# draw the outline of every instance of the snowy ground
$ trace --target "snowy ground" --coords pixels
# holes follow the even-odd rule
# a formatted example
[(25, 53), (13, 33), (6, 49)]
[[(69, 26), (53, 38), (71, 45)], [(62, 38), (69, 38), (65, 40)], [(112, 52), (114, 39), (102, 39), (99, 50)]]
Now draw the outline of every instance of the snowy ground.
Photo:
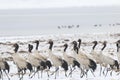
[[(65, 43), (71, 44), (70, 43), (74, 40), (78, 40), (79, 38), (83, 40), (82, 41), (81, 49), (89, 55), (89, 54), (91, 50), (92, 46), (91, 42), (95, 40), (99, 41), (99, 43), (104, 42), (102, 41), (107, 41), (108, 44), (105, 50), (106, 55), (110, 56), (115, 59), (117, 59), (116, 54), (116, 49), (115, 42), (120, 39), (120, 35), (118, 34), (84, 34), (78, 35), (80, 34), (75, 34), (73, 35), (48, 35), (34, 36), (30, 36), (22, 37), (24, 36), (18, 37), (1, 37), (0, 40), (0, 56), (7, 59), (11, 57), (11, 53), (13, 52), (13, 48), (12, 45), (17, 42), (20, 46), (19, 53), (20, 51), (21, 55), (25, 57), (27, 53), (27, 47), (28, 43), (35, 45), (32, 41), (37, 40), (41, 41), (40, 42), (39, 51), (45, 55), (47, 55), (48, 44), (46, 44), (49, 39), (52, 39), (54, 41), (54, 45), (53, 52), (57, 55), (63, 56), (62, 55), (61, 51), (64, 49), (59, 46), (61, 46)], [(99, 76), (99, 73), (100, 69), (99, 64), (95, 72), (95, 76), (94, 78), (90, 71), (88, 73), (88, 77), (86, 78), (87, 77), (80, 78), (80, 71), (81, 70), (77, 69), (73, 72), (73, 76), (71, 77), (66, 77), (64, 76), (64, 72), (61, 68), (59, 74), (56, 80), (120, 80), (120, 75), (115, 75), (118, 73), (114, 72), (113, 71), (113, 76), (109, 76), (111, 75), (109, 73), (106, 77), (103, 75)], [(17, 74), (17, 70), (16, 66), (12, 61), (8, 61), (10, 66), (10, 71), (9, 75), (11, 80), (17, 80), (19, 79)], [(43, 76), (42, 78), (38, 79), (38, 75), (36, 73), (36, 76), (30, 79), (27, 74), (26, 73), (23, 79), (24, 80), (45, 80), (49, 79), (50, 80), (54, 80), (54, 75), (53, 75), (48, 78), (47, 75), (46, 71), (44, 71)], [(101, 46), (103, 45), (99, 44), (96, 50), (99, 51), (99, 48), (103, 47)], [(71, 48), (70, 48), (66, 51), (72, 55), (74, 54), (71, 54)], [(4, 80), (7, 80), (7, 78), (4, 73)], [(51, 70), (51, 73), (54, 69), (54, 66)], [(70, 71), (66, 72), (69, 73), (69, 72)], [(70, 44), (69, 46), (71, 47)]]

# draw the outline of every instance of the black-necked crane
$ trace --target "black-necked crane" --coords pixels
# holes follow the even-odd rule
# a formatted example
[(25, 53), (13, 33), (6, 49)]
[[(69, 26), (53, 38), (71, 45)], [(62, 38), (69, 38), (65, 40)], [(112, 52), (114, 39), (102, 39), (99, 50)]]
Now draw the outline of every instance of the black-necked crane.
[[(80, 64), (74, 57), (70, 56), (66, 53), (66, 49), (68, 48), (68, 44), (64, 44), (64, 48), (65, 47), (63, 52), (63, 56), (64, 60), (69, 64), (67, 65), (71, 67), (70, 68), (71, 72), (70, 71), (69, 76), (71, 73), (71, 78), (72, 77), (72, 73), (74, 70), (76, 65), (79, 69), (80, 68)], [(73, 70), (71, 69), (74, 68)]]
[[(95, 61), (93, 60), (95, 59), (93, 59), (89, 56), (86, 55), (85, 52), (81, 51), (80, 47), (82, 42), (82, 40), (80, 39), (78, 39), (78, 51), (79, 57), (80, 55), (83, 59), (87, 59), (90, 60), (91, 63), (92, 61), (91, 65), (94, 64), (96, 66), (92, 67), (94, 66), (91, 67), (92, 71), (93, 76), (94, 74), (93, 75), (94, 68), (95, 70), (97, 66)], [(87, 69), (86, 73), (88, 71)]]
[[(29, 77), (30, 75), (33, 70), (32, 65), (21, 56), (18, 54), (19, 45), (16, 43), (13, 45), (15, 47), (14, 51), (14, 55), (13, 53), (12, 56), (13, 60), (17, 67), (18, 71), (18, 72), (20, 79), (22, 79), (25, 73), (23, 71), (27, 72), (26, 71), (27, 68), (30, 72)], [(20, 76), (21, 73), (21, 78)]]
[[(28, 50), (29, 52), (27, 58), (28, 62), (32, 64), (31, 65), (35, 68), (36, 68), (36, 70), (32, 76), (31, 75), (31, 79), (37, 72), (39, 73), (39, 70), (41, 70), (41, 78), (42, 76), (43, 71), (46, 67), (46, 66), (45, 62), (40, 59), (36, 57), (32, 54), (33, 45), (29, 44), (28, 45)], [(38, 78), (39, 78), (39, 74), (38, 74)]]
[(99, 53), (95, 51), (95, 49), (98, 43), (97, 41), (93, 41), (92, 43), (94, 44), (90, 53), (90, 55), (93, 57), (91, 58), (97, 62), (95, 63), (100, 63), (99, 56), (101, 55), (97, 54)]
[(42, 60), (46, 63), (46, 66), (50, 69), (52, 66), (51, 62), (49, 61), (47, 56), (43, 55), (42, 54), (38, 52), (39, 41), (37, 40), (35, 41), (36, 45), (36, 48), (34, 49), (36, 49), (34, 53), (34, 57), (35, 56)]
[(40, 53), (39, 53), (38, 49), (39, 45), (39, 41), (37, 40), (33, 42), (36, 43), (36, 47), (34, 53), (33, 51), (33, 56), (34, 56), (40, 60), (41, 60), (45, 63), (47, 68), (48, 68), (47, 72), (48, 78), (49, 76), (48, 70), (49, 72), (49, 70), (52, 66), (51, 62), (48, 60), (47, 56), (43, 55)]
[(49, 48), (49, 52), (48, 52), (50, 60), (51, 60), (53, 64), (56, 69), (53, 73), (55, 73), (55, 80), (56, 78), (56, 74), (59, 69), (60, 65), (64, 70), (65, 72), (65, 76), (67, 76), (66, 71), (67, 73), (68, 67), (68, 63), (64, 60), (56, 55), (53, 54), (52, 49), (53, 45), (53, 41), (51, 40), (50, 39), (48, 43), (50, 44)]
[[(116, 69), (119, 70), (119, 66), (118, 61), (108, 56), (104, 55), (104, 52), (103, 51), (107, 45), (107, 42), (105, 40), (103, 43), (103, 48), (101, 49), (101, 53), (100, 58), (103, 63), (110, 66), (111, 69), (113, 70), (114, 67), (118, 68)], [(106, 73), (105, 77), (106, 76), (108, 72), (108, 68)], [(111, 70), (111, 74), (112, 76), (112, 72)]]
[(85, 53), (86, 52), (81, 51), (80, 47), (82, 42), (82, 40), (80, 39), (78, 39), (78, 51), (79, 55), (80, 55), (85, 58), (89, 58), (88, 57)]
[[(75, 41), (72, 42), (74, 46), (73, 48), (75, 52), (75, 56), (76, 60), (80, 63), (82, 69), (81, 73), (82, 71), (82, 76), (81, 77), (85, 76), (84, 75), (85, 73), (87, 78), (87, 73), (89, 69), (92, 73), (94, 77), (95, 76), (93, 72), (96, 70), (97, 66), (95, 62), (91, 59), (89, 59), (89, 58), (82, 55), (81, 57), (81, 54), (79, 52), (78, 45), (77, 47), (77, 42)], [(86, 71), (85, 72), (85, 70), (86, 70)]]
[[(100, 77), (101, 75), (102, 68), (103, 64), (103, 61), (102, 61), (100, 56), (102, 55), (100, 53), (95, 51), (95, 49), (98, 43), (97, 41), (93, 41), (92, 43), (94, 44), (92, 48), (92, 52), (91, 50), (90, 55), (91, 55), (93, 60), (98, 64), (100, 64)], [(105, 67), (105, 64), (104, 65)]]

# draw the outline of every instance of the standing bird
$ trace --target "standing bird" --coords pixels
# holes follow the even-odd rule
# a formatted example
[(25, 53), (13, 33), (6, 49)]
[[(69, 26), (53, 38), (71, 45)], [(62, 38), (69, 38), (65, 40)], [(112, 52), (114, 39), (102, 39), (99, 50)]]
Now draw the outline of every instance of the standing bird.
[[(79, 57), (80, 55), (83, 59), (87, 58), (86, 59), (90, 60), (91, 64), (91, 65), (95, 65), (93, 66), (91, 66), (92, 71), (91, 71), (94, 76), (93, 70), (94, 71), (95, 70), (97, 66), (95, 61), (94, 60), (89, 57), (91, 56), (88, 56), (83, 52), (80, 50), (80, 48), (82, 40), (80, 39), (78, 39), (78, 51)], [(86, 70), (86, 74), (87, 72), (89, 70)]]
[[(92, 43), (94, 44), (92, 48), (92, 50), (90, 54), (91, 55), (93, 60), (97, 63), (100, 64), (100, 77), (101, 75), (101, 74), (103, 63), (100, 56), (102, 55), (100, 53), (95, 51), (95, 49), (98, 43), (97, 41), (93, 41)], [(104, 65), (105, 65), (105, 64), (104, 63)]]
[[(13, 60), (16, 65), (18, 69), (18, 73), (21, 80), (22, 79), (25, 73), (23, 73), (23, 71), (26, 72), (26, 70), (27, 68), (30, 72), (29, 77), (30, 75), (33, 70), (32, 65), (22, 57), (17, 53), (19, 48), (19, 45), (17, 43), (12, 46), (15, 47), (14, 52), (15, 52), (12, 56)], [(21, 73), (21, 78), (20, 76)]]
[(97, 41), (93, 41), (92, 43), (94, 44), (90, 53), (90, 56), (91, 54), (93, 61), (94, 59), (96, 63), (99, 63), (100, 59), (99, 61), (99, 56), (100, 56), (95, 50), (96, 47), (98, 43)]
[[(82, 56), (80, 52), (79, 54), (79, 50), (77, 46), (77, 42), (75, 41), (72, 42), (74, 46), (73, 48), (75, 52), (75, 56), (76, 60), (80, 63), (82, 69), (81, 73), (82, 71), (82, 76), (81, 77), (85, 76), (84, 75), (85, 73), (87, 78), (87, 73), (89, 69), (92, 73), (94, 77), (95, 76), (93, 72), (96, 70), (97, 66), (95, 62), (91, 59), (87, 58), (89, 57), (83, 56), (83, 53)], [(85, 72), (85, 70), (86, 70), (86, 71)]]
[(88, 57), (85, 53), (80, 50), (80, 48), (82, 40), (80, 39), (78, 39), (78, 50), (79, 52), (78, 53), (83, 57), (88, 58)]
[[(4, 58), (0, 57), (0, 78), (2, 78), (2, 80), (3, 80), (3, 72), (5, 72), (6, 76), (7, 76), (8, 80), (10, 80), (9, 76), (8, 76), (9, 70), (10, 70), (10, 67), (6, 60), (4, 60)], [(6, 70), (8, 71), (6, 72)], [(2, 71), (4, 71), (2, 72)], [(8, 73), (7, 72), (8, 72)]]
[(36, 43), (36, 47), (34, 52), (34, 56), (35, 56), (40, 59), (44, 61), (45, 62), (47, 67), (50, 69), (52, 66), (51, 62), (48, 60), (46, 56), (41, 54), (38, 52), (39, 42), (37, 39), (35, 42)]
[(34, 56), (40, 60), (42, 60), (44, 62), (46, 66), (44, 69), (46, 69), (46, 67), (48, 68), (47, 72), (48, 78), (49, 76), (48, 70), (49, 72), (49, 70), (52, 66), (51, 62), (48, 60), (46, 56), (44, 56), (38, 52), (39, 42), (37, 39), (36, 41), (33, 42), (36, 43), (36, 47), (34, 53), (33, 51), (33, 56)]
[(55, 73), (55, 80), (56, 78), (56, 74), (59, 69), (59, 65), (60, 66), (64, 69), (65, 73), (65, 76), (67, 76), (66, 71), (67, 73), (68, 67), (68, 63), (64, 60), (61, 58), (57, 56), (52, 53), (53, 41), (51, 39), (48, 43), (50, 44), (49, 48), (49, 52), (47, 53), (49, 53), (49, 57), (56, 69), (54, 73)]
[[(70, 66), (71, 73), (70, 71), (69, 76), (71, 74), (72, 77), (72, 73), (75, 69), (75, 67), (76, 65), (79, 69), (80, 67), (79, 61), (78, 63), (77, 61), (74, 57), (67, 55), (66, 50), (68, 46), (68, 44), (64, 44), (65, 49), (64, 47), (63, 57), (64, 59), (68, 64), (68, 66)], [(72, 71), (72, 66), (74, 69)]]
[[(118, 61), (113, 59), (110, 57), (103, 54), (103, 51), (107, 45), (107, 42), (105, 40), (103, 43), (103, 48), (101, 50), (101, 54), (100, 58), (103, 63), (110, 66), (111, 69), (113, 70), (114, 67), (118, 68), (116, 69), (119, 70), (119, 66)], [(108, 70), (108, 68), (106, 74), (105, 76), (107, 76)], [(112, 76), (112, 72), (111, 70), (111, 74)]]
[(40, 59), (39, 59), (32, 54), (33, 45), (29, 44), (28, 45), (28, 49), (29, 53), (27, 59), (30, 64), (31, 62), (31, 64), (35, 69), (36, 67), (36, 70), (32, 76), (31, 75), (31, 79), (38, 71), (38, 79), (39, 77), (39, 70), (41, 70), (41, 76), (42, 78), (42, 74), (43, 70), (47, 67), (46, 66), (45, 62)]

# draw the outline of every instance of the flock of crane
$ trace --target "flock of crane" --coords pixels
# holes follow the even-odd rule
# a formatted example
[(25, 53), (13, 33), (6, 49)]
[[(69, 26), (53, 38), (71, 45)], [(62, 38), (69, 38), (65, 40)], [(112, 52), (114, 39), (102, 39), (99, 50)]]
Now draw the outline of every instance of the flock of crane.
[[(31, 78), (37, 73), (40, 71), (41, 71), (41, 78), (44, 70), (45, 72), (46, 70), (48, 78), (54, 74), (55, 76), (55, 80), (57, 77), (57, 73), (60, 69), (59, 70), (60, 66), (65, 72), (65, 76), (68, 77), (68, 76), (72, 77), (72, 75), (76, 69), (77, 67), (77, 70), (80, 70), (80, 74), (79, 74), (81, 78), (88, 75), (88, 71), (90, 71), (93, 75), (95, 77), (94, 71), (96, 70), (98, 65), (100, 65), (100, 75), (101, 77), (102, 69), (104, 66), (103, 75), (106, 76), (107, 76), (108, 71), (111, 71), (110, 75), (111, 74), (112, 76), (112, 71), (118, 72), (119, 74), (120, 66), (119, 68), (120, 58), (120, 50), (119, 52), (120, 44), (120, 40), (116, 41), (117, 53), (116, 52), (118, 59), (114, 59), (108, 56), (104, 55), (103, 49), (104, 50), (107, 44), (107, 42), (105, 41), (102, 43), (103, 45), (100, 52), (98, 52), (95, 50), (96, 46), (98, 43), (97, 41), (93, 41), (92, 44), (94, 44), (91, 51), (90, 56), (86, 55), (80, 48), (82, 41), (81, 43), (81, 39), (77, 40), (79, 41), (73, 41), (69, 44), (72, 45), (71, 53), (74, 53), (74, 56), (72, 56), (68, 55), (67, 51), (66, 51), (68, 48), (69, 47), (67, 43), (61, 46), (64, 47), (64, 48), (62, 52), (63, 56), (62, 57), (58, 57), (60, 56), (54, 54), (52, 48), (53, 50), (53, 46), (54, 42), (51, 40), (49, 40), (47, 44), (49, 45), (48, 50), (48, 52), (49, 56), (42, 55), (42, 53), (39, 53), (38, 49), (39, 45), (39, 41), (37, 40), (34, 41), (34, 43), (36, 43), (35, 51), (31, 51), (33, 50), (33, 46), (32, 44), (28, 44), (28, 55), (26, 58), (20, 55), (18, 51), (19, 47), (18, 43), (13, 44), (14, 52), (12, 55), (12, 57), (13, 61), (17, 68), (18, 72), (17, 71), (20, 80), (23, 79), (24, 75), (25, 75), (27, 70), (28, 70), (29, 74), (28, 76)], [(5, 73), (8, 79), (9, 80), (10, 80), (9, 72), (10, 70), (10, 66), (9, 64), (4, 58), (0, 57), (0, 78), (3, 79), (3, 73)], [(54, 72), (50, 73), (50, 71), (52, 67), (56, 67), (55, 68)], [(106, 74), (105, 72), (106, 70)]]

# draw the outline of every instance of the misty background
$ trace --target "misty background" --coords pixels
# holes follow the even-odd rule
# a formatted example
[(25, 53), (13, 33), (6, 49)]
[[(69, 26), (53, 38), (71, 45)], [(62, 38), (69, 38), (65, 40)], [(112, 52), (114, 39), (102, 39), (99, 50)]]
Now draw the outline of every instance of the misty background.
[[(33, 35), (37, 35), (46, 34), (44, 35), (53, 34), (77, 34), (100, 33), (119, 33), (120, 29), (120, 10), (119, 1), (117, 0), (110, 0), (108, 3), (108, 0), (107, 0), (103, 2), (103, 0), (99, 1), (92, 0), (92, 2), (90, 2), (87, 0), (79, 0), (71, 1), (65, 0), (67, 1), (59, 0), (44, 0), (46, 1), (40, 0), (34, 0), (36, 1), (30, 0), (14, 0), (8, 1), (10, 0), (5, 0), (4, 2), (3, 0), (0, 6), (0, 36), (20, 36)], [(69, 26), (72, 26), (72, 28), (67, 27)], [(12, 3), (16, 3), (14, 4), (12, 6)], [(79, 27), (76, 26), (80, 25), (79, 26)], [(2, 5), (5, 4), (7, 5)], [(57, 5), (52, 5), (55, 4)]]

